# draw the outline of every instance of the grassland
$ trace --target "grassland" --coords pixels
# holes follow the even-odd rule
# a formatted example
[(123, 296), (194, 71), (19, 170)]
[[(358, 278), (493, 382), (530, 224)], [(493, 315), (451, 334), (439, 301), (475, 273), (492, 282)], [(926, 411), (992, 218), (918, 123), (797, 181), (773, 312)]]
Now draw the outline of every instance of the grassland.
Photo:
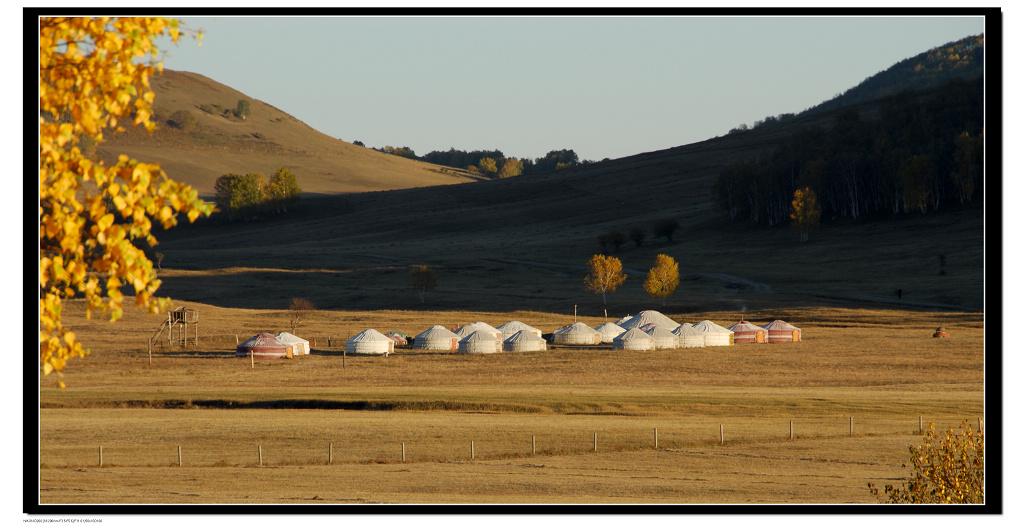
[[(40, 379), (40, 498), (42, 503), (782, 503), (873, 503), (866, 482), (888, 483), (903, 477), (906, 447), (917, 441), (918, 418), (944, 426), (984, 417), (984, 325), (980, 314), (863, 310), (808, 311), (800, 322), (807, 340), (797, 343), (638, 352), (614, 351), (607, 347), (553, 348), (547, 352), (467, 355), (401, 350), (388, 357), (341, 355), (344, 339), (365, 327), (416, 333), (432, 325), (520, 319), (549, 332), (572, 316), (552, 313), (319, 312), (298, 334), (318, 337), (313, 354), (288, 360), (250, 362), (233, 356), (235, 336), (284, 325), (277, 311), (231, 309), (191, 304), (201, 309), (200, 345), (184, 348), (157, 346), (150, 365), (147, 342), (159, 320), (130, 310), (114, 334), (108, 322), (84, 319), (80, 305), (67, 315), (93, 347), (93, 354), (72, 364), (63, 377), (69, 388), (59, 391), (52, 376)], [(728, 325), (727, 314), (668, 314), (678, 320), (712, 319)], [(940, 323), (953, 335), (949, 340), (930, 337)], [(99, 446), (103, 447), (104, 467), (98, 467)], [(581, 320), (596, 326), (601, 320), (588, 317)]]

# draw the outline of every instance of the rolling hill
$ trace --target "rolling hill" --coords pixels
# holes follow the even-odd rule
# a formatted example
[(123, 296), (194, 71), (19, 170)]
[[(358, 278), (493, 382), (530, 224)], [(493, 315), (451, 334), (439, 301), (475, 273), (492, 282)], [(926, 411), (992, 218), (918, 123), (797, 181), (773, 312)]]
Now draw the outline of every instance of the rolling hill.
[[(130, 129), (123, 133), (110, 135), (106, 141), (97, 146), (97, 153), (109, 163), (122, 153), (143, 161), (158, 163), (170, 178), (193, 185), (204, 198), (212, 197), (214, 183), (218, 177), (230, 173), (262, 172), (269, 176), (279, 167), (287, 167), (297, 174), (304, 192), (314, 194), (372, 191), (469, 182), (476, 178), (466, 172), (387, 155), (325, 135), (272, 106), (198, 74), (167, 70), (150, 81), (155, 97), (153, 106), (158, 129), (151, 135), (142, 130)], [(243, 120), (223, 111), (235, 109), (240, 100), (250, 101), (251, 115)], [(179, 112), (187, 112), (195, 123), (183, 130), (171, 119)]]
[[(803, 245), (790, 230), (727, 222), (711, 191), (718, 173), (728, 164), (765, 155), (799, 129), (832, 126), (837, 111), (810, 112), (779, 123), (684, 146), (550, 172), (505, 179), (477, 181), (457, 171), (380, 153), (326, 136), (265, 103), (253, 101), (251, 115), (244, 121), (224, 113), (247, 96), (196, 74), (169, 72), (153, 82), (162, 116), (189, 109), (198, 125), (189, 132), (168, 125), (152, 137), (130, 131), (102, 145), (105, 157), (121, 151), (147, 161), (158, 161), (171, 176), (193, 185), (209, 197), (215, 178), (228, 172), (272, 171), (281, 165), (294, 169), (306, 194), (298, 206), (251, 223), (230, 223), (221, 215), (158, 233), (163, 296), (227, 307), (285, 309), (293, 297), (308, 298), (320, 309), (495, 311), (535, 310), (618, 315), (634, 313), (657, 304), (642, 289), (643, 277), (658, 253), (666, 253), (680, 262), (681, 284), (661, 310), (675, 312), (777, 310), (780, 316), (802, 307), (883, 305), (915, 309), (984, 310), (984, 212), (980, 204), (948, 212), (854, 221), (830, 220)], [(600, 296), (583, 291), (584, 263), (600, 250), (596, 237), (613, 229), (627, 234), (634, 226), (647, 230), (648, 240), (640, 247), (628, 242), (617, 252), (630, 278), (601, 305)], [(409, 267), (424, 263), (438, 273), (439, 284), (422, 305), (409, 283)], [(650, 226), (668, 217), (683, 225), (672, 241), (653, 238)], [(856, 108), (866, 120), (878, 115), (878, 101), (863, 101), (842, 108)]]

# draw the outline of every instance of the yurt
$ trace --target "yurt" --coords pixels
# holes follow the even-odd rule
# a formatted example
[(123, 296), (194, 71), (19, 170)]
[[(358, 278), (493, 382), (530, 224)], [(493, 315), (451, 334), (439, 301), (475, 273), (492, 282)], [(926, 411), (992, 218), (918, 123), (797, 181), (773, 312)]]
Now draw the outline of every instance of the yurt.
[(607, 322), (595, 328), (601, 335), (601, 339), (602, 343), (613, 343), (614, 338), (626, 331), (626, 330), (614, 323)]
[(479, 330), (473, 332), (468, 336), (460, 340), (458, 344), (458, 352), (463, 353), (484, 354), (501, 352), (502, 348), (502, 344), (501, 340), (496, 338), (489, 332), (483, 330)]
[(734, 344), (734, 333), (728, 329), (716, 324), (709, 320), (704, 320), (692, 326), (697, 330), (705, 334), (705, 346), (730, 346)]
[(613, 339), (613, 349), (631, 350), (646, 351), (655, 349), (655, 339), (645, 332), (637, 328), (632, 328)]
[(393, 331), (385, 334), (385, 336), (392, 340), (396, 346), (401, 345), (408, 345), (407, 335), (404, 335), (404, 333), (397, 333)]
[(552, 339), (553, 343), (569, 345), (597, 345), (601, 343), (602, 338), (601, 333), (581, 322), (577, 322), (573, 324), (563, 328), (553, 334)]
[(679, 342), (678, 337), (666, 328), (658, 325), (654, 325), (649, 328), (651, 329), (644, 331), (654, 339), (656, 349), (675, 349), (679, 348)]
[(762, 327), (766, 332), (766, 338), (768, 343), (787, 342), (792, 342), (801, 341), (802, 331), (798, 328), (781, 320), (775, 320)]
[(500, 342), (502, 338), (502, 333), (497, 329), (484, 322), (479, 321), (474, 323), (468, 324), (461, 327), (454, 332), (462, 338), (467, 337), (475, 331), (482, 330), (488, 333)]
[(395, 342), (383, 334), (373, 329), (366, 329), (346, 341), (345, 348), (345, 353), (376, 354), (382, 354), (386, 356), (394, 351)]
[(627, 315), (621, 318), (615, 322), (615, 324), (621, 327), (623, 323), (630, 320), (633, 316), (627, 314)]
[(627, 330), (636, 327), (641, 327), (645, 325), (652, 324), (658, 325), (664, 327), (670, 331), (678, 327), (679, 323), (674, 321), (657, 311), (651, 310), (644, 310), (622, 323), (616, 323), (621, 327)]
[(236, 346), (236, 357), (249, 357), (250, 355), (254, 358), (292, 358), (294, 353), (294, 347), (284, 343), (277, 339), (273, 334), (267, 333), (261, 333), (254, 336), (248, 340)]
[(520, 330), (503, 341), (503, 347), (505, 351), (542, 351), (546, 350), (546, 341), (529, 330)]
[(763, 328), (752, 324), (744, 319), (727, 328), (734, 332), (734, 343), (766, 343), (766, 335), (767, 331)]
[(286, 345), (291, 345), (293, 348), (293, 355), (304, 355), (310, 353), (310, 346), (309, 341), (294, 335), (287, 332), (282, 332), (274, 337)]
[(530, 332), (538, 337), (542, 337), (542, 331), (536, 328), (519, 321), (511, 321), (509, 322), (497, 327), (496, 329), (501, 332), (501, 336), (506, 337), (510, 337), (517, 332), (524, 330)]
[(417, 349), (429, 350), (454, 351), (458, 351), (458, 343), (461, 338), (453, 332), (440, 325), (435, 325), (414, 337), (413, 347)]
[(686, 348), (705, 347), (705, 334), (697, 330), (691, 325), (688, 323), (684, 323), (672, 332), (678, 337), (680, 347)]

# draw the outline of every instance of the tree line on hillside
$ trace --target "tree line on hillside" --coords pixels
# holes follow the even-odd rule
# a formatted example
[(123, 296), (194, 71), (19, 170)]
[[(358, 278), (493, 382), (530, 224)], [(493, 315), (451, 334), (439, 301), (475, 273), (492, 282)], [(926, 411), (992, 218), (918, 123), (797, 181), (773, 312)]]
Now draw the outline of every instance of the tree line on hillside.
[[(556, 170), (575, 166), (596, 163), (591, 160), (580, 160), (578, 155), (571, 149), (551, 150), (543, 157), (532, 159), (526, 158), (506, 157), (501, 150), (483, 150), (465, 151), (452, 148), (447, 151), (432, 151), (422, 156), (417, 156), (414, 150), (408, 147), (394, 147), (389, 145), (382, 148), (371, 148), (376, 151), (438, 165), (475, 172), (489, 178), (504, 178)], [(366, 146), (360, 141), (353, 141), (353, 145)]]
[(831, 129), (805, 128), (793, 135), (773, 152), (757, 160), (733, 163), (723, 169), (716, 180), (715, 191), (719, 205), (732, 221), (745, 219), (754, 224), (781, 225), (789, 220), (795, 190), (810, 190), (817, 198), (823, 219), (851, 218), (856, 219), (872, 215), (926, 212), (951, 203), (963, 205), (983, 197), (983, 147), (984, 135), (982, 79), (971, 81), (956, 80), (926, 93), (904, 92), (881, 101), (878, 120), (865, 120), (855, 108), (839, 111)]
[(282, 213), (287, 211), (287, 207), (297, 201), (301, 192), (295, 174), (287, 168), (281, 166), (268, 182), (263, 173), (229, 174), (219, 177), (215, 183), (216, 204), (220, 211), (227, 213), (229, 221), (240, 220), (247, 222), (257, 219), (260, 213)]

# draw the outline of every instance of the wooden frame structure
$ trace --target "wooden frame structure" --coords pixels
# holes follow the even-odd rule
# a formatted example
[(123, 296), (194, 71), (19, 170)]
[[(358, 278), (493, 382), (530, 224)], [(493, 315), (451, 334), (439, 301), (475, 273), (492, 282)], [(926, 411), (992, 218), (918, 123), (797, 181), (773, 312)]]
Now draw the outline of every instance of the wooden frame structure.
[[(182, 307), (177, 308), (168, 312), (168, 318), (165, 324), (168, 329), (168, 346), (177, 343), (183, 347), (187, 346), (189, 341), (194, 345), (198, 345), (198, 327), (199, 311)], [(193, 335), (190, 340), (188, 329), (188, 325), (192, 325), (194, 330)]]

